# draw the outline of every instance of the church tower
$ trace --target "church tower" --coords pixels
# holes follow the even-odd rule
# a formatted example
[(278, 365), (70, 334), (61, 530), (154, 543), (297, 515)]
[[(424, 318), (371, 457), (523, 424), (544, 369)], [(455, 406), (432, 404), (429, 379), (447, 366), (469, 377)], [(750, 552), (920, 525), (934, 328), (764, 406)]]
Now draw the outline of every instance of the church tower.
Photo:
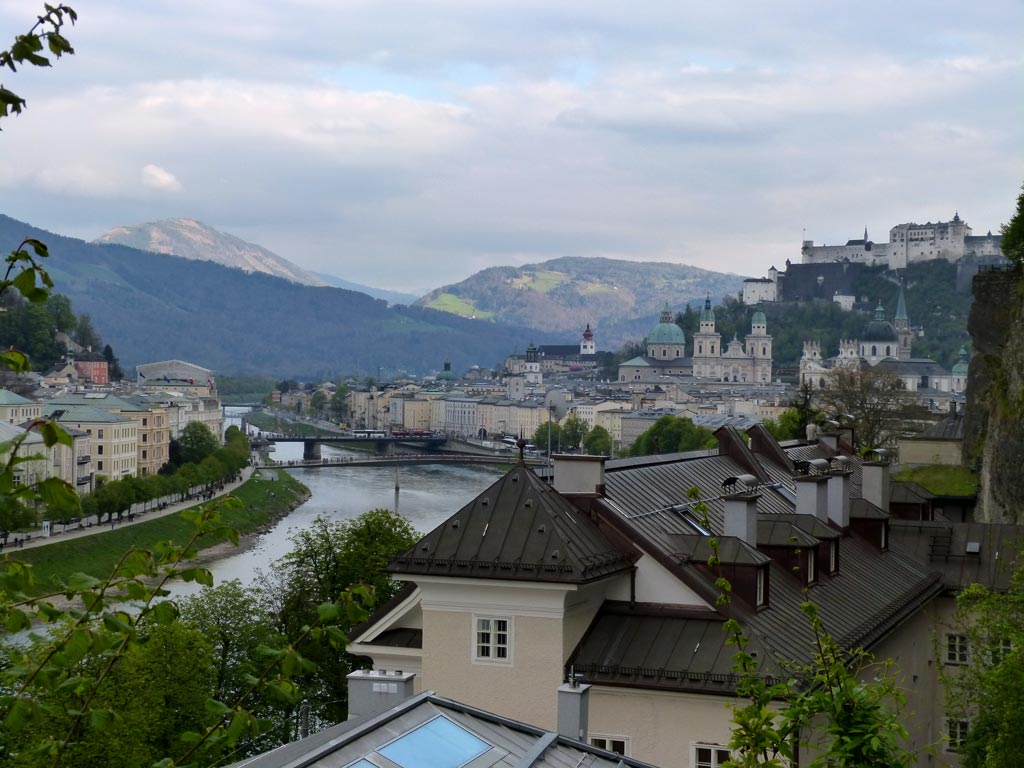
[(594, 339), (594, 335), (588, 322), (582, 336), (580, 346), (580, 355), (592, 355), (596, 354), (596, 348)]
[(694, 336), (693, 359), (693, 375), (699, 377), (721, 379), (722, 375), (721, 358), (721, 336), (715, 331), (716, 321), (708, 293), (703, 310), (700, 315), (699, 330)]
[(911, 351), (913, 332), (910, 326), (909, 318), (907, 313), (902, 280), (901, 281), (897, 307), (893, 325), (897, 331), (898, 339), (898, 352), (897, 359), (902, 360), (909, 360), (911, 357)]
[(767, 332), (767, 323), (765, 313), (759, 310), (753, 313), (751, 324), (751, 331), (745, 339), (745, 352), (752, 360), (753, 369), (748, 380), (758, 383), (770, 383), (772, 376), (772, 338)]

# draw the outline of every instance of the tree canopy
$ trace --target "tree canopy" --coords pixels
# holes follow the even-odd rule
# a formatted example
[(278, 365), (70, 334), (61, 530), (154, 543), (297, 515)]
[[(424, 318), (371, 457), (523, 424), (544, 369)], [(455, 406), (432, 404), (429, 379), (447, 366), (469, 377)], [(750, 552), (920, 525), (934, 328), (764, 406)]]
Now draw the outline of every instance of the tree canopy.
[(718, 443), (713, 433), (705, 428), (697, 426), (689, 418), (671, 415), (661, 417), (647, 430), (640, 435), (632, 445), (629, 452), (631, 456), (639, 456), (687, 451), (714, 447)]

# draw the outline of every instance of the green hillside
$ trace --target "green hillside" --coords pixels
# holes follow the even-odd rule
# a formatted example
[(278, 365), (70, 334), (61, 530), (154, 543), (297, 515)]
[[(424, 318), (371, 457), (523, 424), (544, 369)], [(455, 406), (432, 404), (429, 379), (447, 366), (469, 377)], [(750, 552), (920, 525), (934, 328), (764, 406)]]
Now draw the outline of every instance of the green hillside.
[(543, 331), (577, 334), (587, 322), (598, 331), (599, 346), (604, 349), (615, 348), (655, 323), (665, 303), (677, 311), (689, 303), (702, 302), (708, 292), (716, 300), (740, 292), (743, 277), (677, 264), (627, 261), (599, 258), (568, 257), (520, 267), (499, 267), (483, 270), (456, 284), (442, 287), (424, 296), (417, 305), (463, 316), (534, 328)]

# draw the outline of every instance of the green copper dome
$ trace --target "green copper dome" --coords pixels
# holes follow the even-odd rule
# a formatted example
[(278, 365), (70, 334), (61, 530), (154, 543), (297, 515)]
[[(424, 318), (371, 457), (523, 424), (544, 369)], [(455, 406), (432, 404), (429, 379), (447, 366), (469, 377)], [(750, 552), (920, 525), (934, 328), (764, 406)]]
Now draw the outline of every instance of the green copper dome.
[(715, 315), (710, 303), (710, 295), (708, 294), (706, 298), (705, 304), (700, 317), (700, 323), (708, 322), (715, 323)]
[(682, 330), (673, 320), (673, 316), (671, 311), (666, 303), (659, 322), (648, 335), (647, 340), (647, 344), (685, 344), (685, 337)]
[(766, 317), (765, 313), (759, 310), (754, 313), (752, 317), (752, 325), (766, 325)]
[(952, 373), (956, 375), (967, 375), (969, 367), (967, 347), (962, 346), (959, 351), (957, 364), (956, 362), (952, 368)]

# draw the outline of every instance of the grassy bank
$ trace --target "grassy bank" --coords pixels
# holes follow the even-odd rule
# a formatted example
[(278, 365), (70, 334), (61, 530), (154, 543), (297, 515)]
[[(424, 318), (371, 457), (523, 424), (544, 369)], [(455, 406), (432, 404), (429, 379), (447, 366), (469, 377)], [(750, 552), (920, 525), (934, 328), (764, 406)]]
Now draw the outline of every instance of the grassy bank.
[[(151, 548), (159, 542), (170, 541), (183, 545), (194, 533), (194, 526), (176, 513), (170, 515), (84, 537), (55, 542), (44, 546), (12, 552), (6, 556), (32, 565), (38, 594), (50, 591), (59, 580), (67, 580), (72, 573), (83, 572), (100, 578), (110, 573), (122, 555), (131, 548)], [(223, 510), (224, 522), (244, 534), (255, 532), (265, 524), (286, 514), (305, 496), (307, 489), (287, 473), (262, 470), (260, 479), (250, 479), (232, 494), (242, 502), (239, 508)], [(200, 549), (218, 544), (220, 540), (200, 541)]]

